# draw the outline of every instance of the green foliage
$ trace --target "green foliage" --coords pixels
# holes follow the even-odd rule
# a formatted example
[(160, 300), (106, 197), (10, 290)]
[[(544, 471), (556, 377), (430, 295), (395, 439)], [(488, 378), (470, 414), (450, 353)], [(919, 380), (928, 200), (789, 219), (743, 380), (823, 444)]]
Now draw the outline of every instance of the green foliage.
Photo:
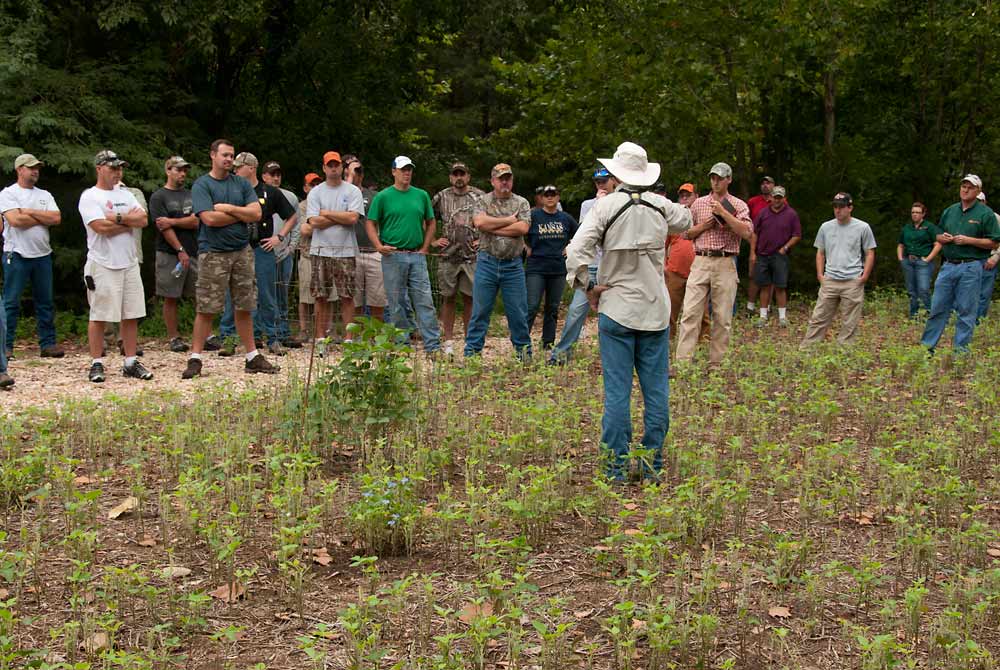
[(370, 553), (379, 555), (410, 554), (423, 526), (423, 507), (416, 491), (416, 482), (410, 477), (401, 473), (376, 472), (360, 474), (359, 481), (360, 497), (348, 508), (348, 524), (357, 538)]

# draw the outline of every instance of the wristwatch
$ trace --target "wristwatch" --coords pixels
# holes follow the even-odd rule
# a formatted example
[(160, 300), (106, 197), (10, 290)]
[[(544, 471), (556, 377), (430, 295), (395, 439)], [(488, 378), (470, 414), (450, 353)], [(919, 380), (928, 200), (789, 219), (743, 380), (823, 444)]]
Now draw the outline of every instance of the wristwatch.
[(285, 239), (285, 235), (278, 233), (276, 236), (278, 237), (279, 241), (283, 242)]
[(593, 290), (596, 284), (596, 282), (592, 279), (590, 279), (588, 283), (586, 291), (589, 292)]
[(122, 223), (122, 217), (121, 213), (116, 213), (116, 224), (121, 225)]

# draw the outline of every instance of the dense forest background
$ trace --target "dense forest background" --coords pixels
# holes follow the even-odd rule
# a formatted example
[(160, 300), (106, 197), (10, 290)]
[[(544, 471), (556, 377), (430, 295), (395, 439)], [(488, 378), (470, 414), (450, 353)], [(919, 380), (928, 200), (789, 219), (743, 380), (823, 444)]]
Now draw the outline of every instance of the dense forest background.
[(328, 148), (362, 155), (369, 177), (385, 187), (393, 155), (408, 154), (417, 162), (416, 184), (432, 191), (445, 185), (448, 162), (461, 158), (473, 167), (475, 183), (485, 188), (489, 166), (502, 158), (516, 168), (516, 190), (527, 196), (540, 183), (558, 183), (571, 213), (592, 190), (588, 177), (597, 156), (609, 156), (621, 140), (639, 141), (661, 165), (669, 190), (693, 180), (704, 193), (710, 164), (723, 159), (735, 167), (734, 193), (748, 198), (764, 173), (784, 184), (803, 221), (806, 240), (796, 256), (795, 289), (812, 290), (811, 242), (820, 223), (831, 217), (830, 196), (844, 188), (856, 197), (855, 215), (873, 224), (881, 251), (876, 283), (897, 282), (894, 242), (914, 198), (928, 203), (933, 219), (956, 198), (961, 174), (976, 171), (1000, 198), (1000, 89), (997, 78), (1000, 8), (990, 0), (749, 0), (716, 2), (668, 0), (593, 2), (585, 0), (377, 0), (355, 4), (341, 0), (48, 0), (0, 0), (0, 163), (7, 183), (13, 181), (12, 158), (26, 150), (48, 163), (39, 185), (54, 192), (65, 217), (53, 237), (62, 305), (77, 306), (85, 242), (76, 207), (79, 191), (93, 183), (92, 157), (99, 148), (112, 147), (131, 162), (125, 181), (149, 193), (161, 185), (164, 157), (179, 152), (204, 172), (210, 140), (224, 135), (262, 160), (278, 159), (293, 190)]

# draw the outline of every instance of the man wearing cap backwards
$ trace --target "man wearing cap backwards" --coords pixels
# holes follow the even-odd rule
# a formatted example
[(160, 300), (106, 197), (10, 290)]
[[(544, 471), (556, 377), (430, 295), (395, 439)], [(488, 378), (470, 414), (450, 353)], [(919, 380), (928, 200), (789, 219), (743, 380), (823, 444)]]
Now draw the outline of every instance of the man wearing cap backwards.
[[(695, 257), (693, 243), (683, 234), (670, 234), (666, 240), (666, 261), (664, 274), (671, 305), (671, 318), (670, 322), (671, 336), (676, 337), (678, 322), (683, 305), (688, 277)], [(696, 187), (691, 183), (685, 183), (678, 188), (677, 201), (681, 206), (689, 208), (698, 197)], [(706, 309), (702, 321), (699, 339), (708, 340), (711, 322)]]
[(984, 267), (1000, 241), (1000, 227), (994, 212), (977, 198), (982, 188), (981, 178), (974, 174), (966, 174), (961, 183), (959, 193), (960, 201), (945, 209), (937, 225), (929, 224), (941, 246), (942, 266), (935, 281), (930, 314), (920, 343), (933, 353), (943, 333), (953, 309), (957, 312), (957, 318), (953, 346), (956, 352), (967, 353), (974, 333), (979, 307)]
[[(176, 352), (188, 351), (188, 346), (179, 335), (177, 312), (178, 301), (181, 297), (194, 298), (197, 273), (197, 232), (198, 220), (193, 211), (190, 191), (184, 187), (191, 165), (180, 156), (172, 156), (166, 160), (164, 167), (166, 178), (165, 185), (153, 193), (149, 198), (150, 216), (157, 230), (156, 239), (155, 280), (156, 295), (163, 298), (163, 318), (168, 333), (170, 350)], [(179, 263), (181, 267), (179, 276), (174, 272)]]
[(693, 357), (709, 296), (712, 304), (712, 322), (709, 359), (711, 364), (721, 364), (727, 349), (731, 333), (732, 315), (738, 284), (738, 277), (733, 258), (739, 254), (740, 239), (750, 240), (752, 230), (747, 204), (727, 191), (732, 179), (732, 170), (728, 164), (719, 162), (710, 169), (711, 193), (696, 199), (691, 206), (693, 224), (687, 236), (694, 241), (695, 257), (687, 283), (679, 331), (676, 356), (678, 361), (690, 361)]
[(432, 203), (437, 220), (441, 223), (443, 236), (435, 240), (434, 247), (442, 254), (438, 266), (438, 281), (442, 299), (441, 310), (445, 354), (451, 356), (454, 352), (454, 325), (456, 313), (456, 295), (462, 293), (464, 332), (468, 332), (473, 300), (473, 284), (476, 268), (476, 257), (478, 246), (478, 232), (473, 223), (473, 215), (477, 201), (484, 195), (483, 191), (470, 185), (470, 171), (464, 163), (456, 162), (451, 167), (449, 178), (451, 185), (434, 195)]
[(359, 188), (343, 180), (343, 164), (339, 152), (329, 151), (323, 155), (323, 168), (326, 179), (310, 191), (307, 200), (307, 220), (312, 230), (310, 257), (312, 267), (311, 288), (316, 302), (315, 337), (319, 339), (325, 337), (324, 330), (331, 317), (332, 290), (339, 297), (342, 321), (345, 327), (354, 320), (354, 304), (357, 243), (354, 228), (360, 215), (364, 215), (363, 197)]
[(750, 264), (756, 284), (760, 289), (761, 301), (759, 327), (767, 326), (772, 287), (778, 307), (778, 326), (784, 328), (788, 326), (787, 313), (787, 287), (789, 271), (789, 251), (800, 241), (802, 233), (798, 213), (786, 202), (786, 189), (782, 186), (774, 186), (770, 193), (771, 203), (759, 212), (753, 220), (750, 256)]
[(110, 150), (102, 150), (95, 157), (96, 185), (84, 191), (79, 198), (79, 212), (86, 229), (88, 250), (84, 273), (90, 310), (88, 330), (88, 344), (93, 361), (88, 376), (91, 382), (103, 382), (105, 378), (103, 356), (105, 323), (120, 322), (120, 332), (125, 357), (122, 370), (124, 376), (147, 380), (154, 376), (136, 358), (137, 319), (146, 315), (144, 291), (132, 231), (147, 226), (147, 214), (129, 191), (116, 187), (121, 178), (122, 169), (127, 163)]
[[(998, 272), (998, 262), (1000, 262), (1000, 245), (992, 251), (989, 258), (984, 264), (983, 277), (982, 276), (980, 295), (976, 321), (978, 325), (981, 320), (987, 316), (993, 293), (995, 282)], [(987, 199), (984, 192), (980, 191), (977, 199), (987, 205)], [(995, 213), (999, 225), (1000, 223), (1000, 214)]]
[(841, 314), (841, 328), (837, 339), (841, 343), (849, 343), (855, 338), (861, 316), (864, 297), (864, 287), (874, 267), (876, 242), (869, 224), (853, 217), (853, 200), (849, 193), (841, 192), (833, 197), (834, 218), (822, 224), (815, 239), (817, 278), (820, 284), (819, 294), (804, 338), (800, 346), (804, 348), (823, 340), (837, 312)]
[(480, 198), (475, 207), (473, 222), (480, 234), (473, 291), (473, 304), (464, 351), (466, 357), (478, 355), (483, 348), (497, 294), (501, 291), (511, 340), (517, 356), (522, 359), (531, 356), (525, 272), (521, 260), (525, 234), (529, 231), (531, 207), (526, 199), (513, 193), (513, 173), (509, 164), (499, 163), (491, 169), (491, 183), (493, 190)]
[[(22, 154), (14, 160), (16, 182), (0, 191), (0, 211), (3, 217), (3, 246), (4, 304), (0, 312), (0, 319), (6, 318), (6, 327), (0, 326), (0, 338), (5, 338), (5, 343), (0, 349), (0, 358), (8, 355), (13, 350), (21, 296), (27, 283), (31, 283), (41, 357), (63, 357), (64, 351), (57, 346), (54, 322), (52, 260), (49, 228), (61, 222), (61, 213), (50, 192), (37, 187), (42, 162), (30, 154)], [(6, 365), (0, 361), (0, 375), (5, 374)]]
[(345, 170), (344, 179), (361, 189), (365, 214), (358, 216), (354, 229), (358, 250), (355, 261), (356, 265), (355, 278), (355, 305), (359, 308), (366, 307), (371, 317), (378, 320), (384, 320), (384, 312), (387, 302), (382, 270), (381, 255), (375, 251), (374, 245), (368, 237), (366, 225), (368, 210), (375, 195), (375, 191), (363, 185), (364, 175), (364, 167), (358, 156), (346, 155), (344, 159)]
[[(608, 453), (607, 477), (621, 483), (627, 479), (629, 448), (633, 436), (630, 406), (633, 372), (637, 373), (644, 400), (644, 431), (641, 443), (649, 459), (643, 457), (641, 473), (644, 478), (657, 478), (662, 465), (661, 451), (669, 427), (668, 378), (670, 304), (663, 273), (666, 238), (671, 233), (681, 233), (691, 228), (691, 211), (643, 188), (655, 184), (660, 172), (659, 164), (649, 163), (644, 148), (627, 141), (618, 147), (613, 158), (599, 160), (620, 183), (617, 189), (594, 205), (567, 249), (567, 280), (576, 288), (586, 287), (591, 304), (599, 313), (599, 341), (604, 383), (604, 406), (601, 441)], [(598, 244), (604, 248), (596, 282), (589, 278), (588, 267), (594, 259)]]
[(197, 311), (192, 342), (192, 352), (181, 378), (189, 379), (200, 375), (202, 370), (201, 354), (215, 314), (223, 310), (228, 292), (234, 307), (235, 328), (246, 351), (245, 373), (275, 373), (280, 369), (271, 364), (258, 352), (254, 342), (252, 312), (257, 308), (257, 291), (253, 253), (250, 248), (250, 232), (247, 224), (261, 221), (263, 210), (254, 189), (247, 180), (230, 172), (234, 159), (234, 146), (229, 140), (219, 139), (212, 143), (210, 153), (212, 166), (210, 172), (198, 178), (192, 188), (192, 204), (195, 215), (199, 217), (199, 271), (196, 286)]
[(312, 268), (309, 255), (311, 244), (312, 227), (308, 224), (306, 211), (308, 192), (324, 180), (316, 173), (311, 172), (304, 175), (303, 191), (304, 197), (299, 201), (297, 223), (290, 235), (297, 259), (299, 289), (298, 293), (299, 315), (299, 340), (304, 341), (310, 341), (313, 337), (313, 329), (309, 327), (310, 306), (316, 304), (311, 291), (311, 276)]
[(400, 154), (392, 162), (393, 185), (382, 190), (374, 198), (367, 213), (366, 229), (369, 238), (382, 256), (382, 269), (388, 301), (389, 321), (398, 328), (405, 329), (406, 317), (402, 296), (408, 292), (414, 310), (425, 352), (434, 354), (440, 347), (440, 337), (427, 266), (426, 257), (435, 236), (436, 226), (430, 196), (424, 190), (411, 185), (414, 168), (413, 160)]

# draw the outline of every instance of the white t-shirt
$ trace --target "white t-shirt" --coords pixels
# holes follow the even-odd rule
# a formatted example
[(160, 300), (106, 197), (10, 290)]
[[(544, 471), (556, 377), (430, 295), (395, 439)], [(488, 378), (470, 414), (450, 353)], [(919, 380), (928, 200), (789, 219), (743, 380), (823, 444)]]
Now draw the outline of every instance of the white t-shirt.
[(86, 190), (81, 194), (79, 202), (79, 211), (87, 233), (88, 254), (87, 259), (110, 269), (127, 269), (138, 262), (135, 242), (132, 234), (122, 234), (111, 236), (98, 234), (90, 226), (91, 222), (100, 219), (114, 220), (116, 214), (126, 215), (129, 211), (140, 206), (133, 194), (122, 188), (103, 190), (95, 186)]
[[(26, 258), (38, 258), (51, 253), (49, 227), (45, 225), (37, 225), (26, 229), (12, 227), (4, 216), (3, 222), (4, 236), (3, 252), (15, 252)], [(24, 208), (48, 211), (60, 211), (54, 199), (49, 192), (39, 188), (25, 189), (15, 183), (0, 191), (0, 212), (6, 212), (13, 209)]]
[[(324, 182), (311, 189), (307, 197), (307, 220), (317, 216), (321, 210), (338, 211), (350, 211), (364, 216), (364, 201), (361, 189), (347, 182), (343, 182), (335, 188)], [(350, 225), (337, 224), (326, 228), (313, 230), (310, 251), (311, 256), (340, 257), (354, 257), (358, 250), (353, 221)]]

